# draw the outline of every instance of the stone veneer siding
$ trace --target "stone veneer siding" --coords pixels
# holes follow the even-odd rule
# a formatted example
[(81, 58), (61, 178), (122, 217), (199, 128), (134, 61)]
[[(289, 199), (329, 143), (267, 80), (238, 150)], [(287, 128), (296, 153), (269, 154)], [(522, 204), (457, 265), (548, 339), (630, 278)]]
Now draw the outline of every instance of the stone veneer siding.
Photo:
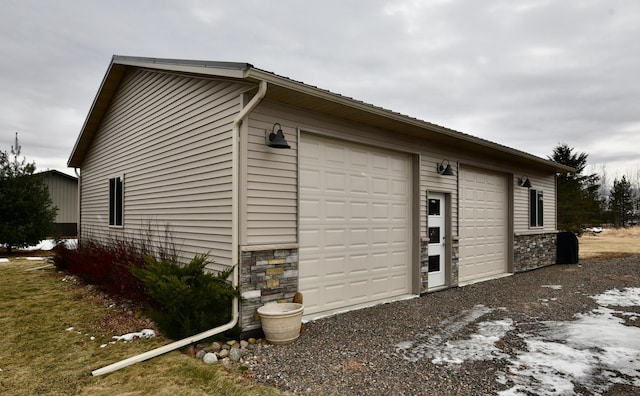
[(244, 298), (240, 308), (240, 325), (244, 331), (260, 328), (260, 319), (256, 309), (267, 303), (278, 302), (291, 302), (294, 295), (298, 290), (298, 249), (286, 246), (267, 248), (255, 246), (248, 246), (241, 249), (240, 262), (240, 289)]
[(514, 238), (514, 272), (520, 272), (555, 264), (556, 260), (557, 233), (545, 233), (541, 234), (517, 235)]

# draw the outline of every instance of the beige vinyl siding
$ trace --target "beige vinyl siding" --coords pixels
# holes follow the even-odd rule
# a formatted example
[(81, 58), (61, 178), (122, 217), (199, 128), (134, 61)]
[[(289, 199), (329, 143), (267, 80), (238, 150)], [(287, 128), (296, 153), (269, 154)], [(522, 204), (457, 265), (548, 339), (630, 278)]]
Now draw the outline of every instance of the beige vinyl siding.
[[(517, 234), (536, 233), (551, 232), (556, 231), (556, 183), (554, 175), (531, 175), (524, 172), (514, 173), (513, 189), (514, 203), (514, 232)], [(528, 177), (532, 185), (532, 189), (543, 191), (544, 203), (544, 222), (543, 227), (529, 227), (529, 188), (522, 187), (518, 185), (518, 181), (524, 174)]]
[[(458, 191), (457, 189), (458, 169), (455, 158), (451, 153), (443, 152), (437, 153), (431, 148), (425, 148), (421, 151), (420, 170), (420, 237), (424, 238), (428, 236), (427, 231), (427, 194), (429, 191), (434, 192), (441, 192), (451, 194), (451, 232), (453, 236), (458, 236)], [(456, 175), (454, 176), (441, 176), (436, 172), (437, 164), (441, 163), (444, 159), (448, 159)]]
[[(517, 185), (517, 176), (528, 173), (502, 160), (462, 151), (457, 148), (430, 143), (427, 131), (424, 139), (395, 134), (361, 125), (343, 121), (290, 107), (285, 107), (265, 100), (250, 116), (243, 159), (246, 175), (241, 192), (243, 199), (241, 213), (241, 245), (275, 244), (297, 242), (297, 173), (296, 158), (298, 130), (406, 152), (419, 156), (419, 225), (420, 237), (426, 236), (427, 219), (426, 210), (427, 191), (451, 193), (452, 236), (459, 236), (458, 189), (459, 166), (464, 165), (477, 167), (501, 173), (514, 175), (513, 189), (515, 232), (546, 232), (555, 230), (555, 210), (556, 205), (555, 180), (553, 175), (529, 175), (534, 186), (544, 190), (545, 224), (543, 228), (528, 229), (528, 191)], [(265, 130), (270, 131), (275, 122), (280, 123), (292, 150), (269, 149), (265, 144)], [(440, 176), (436, 171), (436, 165), (447, 159), (455, 171), (456, 176)]]
[[(155, 238), (161, 238), (166, 224), (175, 238), (182, 260), (187, 260), (197, 253), (209, 253), (216, 262), (223, 265), (231, 265), (231, 172), (231, 132), (233, 119), (240, 109), (242, 92), (246, 86), (224, 81), (206, 80), (140, 70), (125, 76), (104, 118), (82, 166), (82, 231), (84, 235), (93, 234), (100, 237), (127, 235), (135, 238), (151, 224)], [(108, 227), (108, 179), (117, 176), (124, 176), (124, 227)]]
[[(245, 156), (247, 165), (246, 178), (241, 196), (245, 197), (241, 211), (241, 245), (250, 245), (292, 243), (298, 242), (297, 205), (298, 195), (297, 190), (298, 182), (297, 163), (298, 131), (312, 133), (384, 148), (389, 148), (402, 152), (415, 153), (415, 149), (411, 145), (416, 141), (399, 141), (383, 131), (357, 124), (285, 106), (264, 100), (250, 116)], [(265, 130), (270, 131), (276, 121), (281, 124), (287, 141), (292, 149), (272, 149), (265, 145)]]
[(77, 205), (78, 195), (78, 185), (77, 180), (58, 175), (54, 173), (47, 173), (43, 175), (44, 183), (47, 185), (50, 196), (54, 206), (58, 208), (55, 223), (77, 223), (78, 213)]
[[(259, 245), (266, 244), (297, 243), (297, 204), (298, 196), (297, 189), (298, 185), (297, 174), (297, 122), (293, 119), (264, 114), (265, 105), (261, 105), (251, 114), (248, 122), (245, 157), (247, 166), (246, 170), (245, 189), (241, 194), (244, 199), (242, 203), (243, 223), (247, 225), (246, 231), (241, 234), (241, 244)], [(271, 131), (275, 122), (280, 123), (291, 149), (276, 149), (266, 146), (265, 131)]]

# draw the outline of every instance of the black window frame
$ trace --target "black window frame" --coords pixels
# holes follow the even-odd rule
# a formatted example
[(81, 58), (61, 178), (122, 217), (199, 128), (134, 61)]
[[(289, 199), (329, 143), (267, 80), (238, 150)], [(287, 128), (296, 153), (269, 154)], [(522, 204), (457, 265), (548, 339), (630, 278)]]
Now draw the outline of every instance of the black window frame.
[(530, 228), (539, 228), (544, 226), (544, 195), (542, 190), (530, 189), (529, 192), (529, 224)]
[(119, 177), (109, 178), (109, 226), (119, 227), (123, 227), (123, 217), (124, 195), (124, 189), (123, 176), (117, 176)]

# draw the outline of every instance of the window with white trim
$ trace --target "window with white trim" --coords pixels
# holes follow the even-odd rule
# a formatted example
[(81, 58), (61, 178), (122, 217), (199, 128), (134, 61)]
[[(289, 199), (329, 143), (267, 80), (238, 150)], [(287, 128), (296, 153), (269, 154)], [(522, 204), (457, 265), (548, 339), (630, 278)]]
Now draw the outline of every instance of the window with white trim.
[(109, 226), (123, 226), (123, 177), (116, 177), (109, 179)]
[(539, 190), (532, 189), (531, 188), (529, 192), (530, 196), (530, 203), (529, 207), (530, 211), (530, 227), (543, 227), (544, 207), (543, 192)]

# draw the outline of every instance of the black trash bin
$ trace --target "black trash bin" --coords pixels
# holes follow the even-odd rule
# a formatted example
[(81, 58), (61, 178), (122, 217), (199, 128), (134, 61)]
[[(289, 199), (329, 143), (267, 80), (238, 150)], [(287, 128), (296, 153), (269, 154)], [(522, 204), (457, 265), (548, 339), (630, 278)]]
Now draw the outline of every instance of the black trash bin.
[(578, 255), (579, 251), (578, 240), (577, 236), (571, 232), (559, 232), (557, 236), (557, 264), (577, 264), (579, 261)]

